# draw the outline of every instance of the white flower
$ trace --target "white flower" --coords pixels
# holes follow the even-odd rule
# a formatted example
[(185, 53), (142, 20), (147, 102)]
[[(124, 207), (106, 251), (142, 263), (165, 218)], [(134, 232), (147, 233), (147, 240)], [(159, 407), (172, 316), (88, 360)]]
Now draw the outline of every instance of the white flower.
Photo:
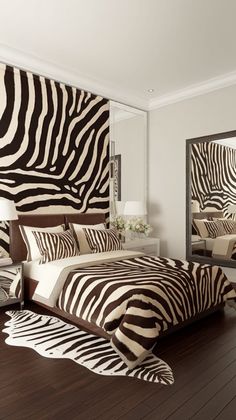
[(143, 221), (141, 218), (135, 218), (128, 220), (126, 223), (126, 230), (130, 230), (133, 232), (143, 233), (146, 235), (148, 235), (151, 231), (151, 226)]
[(126, 228), (126, 223), (124, 219), (120, 216), (116, 217), (113, 221), (112, 219), (111, 224), (118, 232), (123, 232)]

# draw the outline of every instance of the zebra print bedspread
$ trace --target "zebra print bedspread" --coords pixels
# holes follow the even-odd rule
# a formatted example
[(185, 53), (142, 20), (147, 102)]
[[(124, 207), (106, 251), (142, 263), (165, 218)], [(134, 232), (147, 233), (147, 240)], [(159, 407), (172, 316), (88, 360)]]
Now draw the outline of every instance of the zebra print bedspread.
[(111, 344), (129, 368), (133, 368), (145, 358), (147, 354), (153, 347), (160, 332), (165, 330), (192, 317), (197, 314), (225, 301), (229, 298), (235, 298), (236, 294), (227, 278), (219, 267), (171, 259), (144, 256), (137, 258), (128, 259), (109, 263), (105, 263), (76, 270), (70, 273), (60, 294), (57, 305), (61, 309), (82, 318), (103, 328), (111, 337)]

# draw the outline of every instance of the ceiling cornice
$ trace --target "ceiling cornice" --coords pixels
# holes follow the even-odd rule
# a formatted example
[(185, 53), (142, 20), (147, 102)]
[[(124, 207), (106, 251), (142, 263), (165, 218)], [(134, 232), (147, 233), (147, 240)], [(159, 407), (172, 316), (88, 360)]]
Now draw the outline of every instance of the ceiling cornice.
[(163, 107), (185, 100), (198, 96), (206, 94), (215, 91), (219, 89), (225, 88), (236, 84), (236, 71), (229, 73), (213, 78), (212, 78), (200, 83), (191, 85), (185, 88), (154, 98), (149, 101), (149, 110), (157, 109)]
[(149, 111), (163, 107), (185, 100), (202, 95), (227, 87), (231, 86), (236, 84), (236, 71), (213, 78), (207, 80), (167, 94), (147, 99), (138, 96), (130, 91), (119, 89), (114, 85), (110, 84), (105, 81), (101, 82), (95, 79), (64, 68), (33, 55), (27, 54), (17, 49), (4, 45), (0, 44), (0, 61), (32, 72), (79, 88), (118, 102), (132, 106), (142, 110)]
[(117, 87), (110, 85), (106, 82), (103, 83), (93, 78), (85, 76), (74, 71), (71, 71), (56, 64), (43, 60), (39, 57), (28, 54), (8, 46), (0, 44), (0, 61), (4, 63), (18, 67), (29, 71), (76, 87), (100, 96), (144, 110), (148, 110), (148, 101), (126, 90), (117, 89)]

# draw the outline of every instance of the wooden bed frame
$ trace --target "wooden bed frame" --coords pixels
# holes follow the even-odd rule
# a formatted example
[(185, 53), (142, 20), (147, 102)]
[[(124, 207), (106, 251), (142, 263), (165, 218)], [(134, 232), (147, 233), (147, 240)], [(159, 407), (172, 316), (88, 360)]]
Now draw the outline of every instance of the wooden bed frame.
[[(72, 213), (70, 214), (40, 214), (36, 215), (32, 214), (19, 215), (18, 220), (10, 221), (10, 254), (13, 261), (17, 262), (26, 260), (27, 250), (19, 229), (19, 225), (39, 227), (45, 227), (56, 226), (62, 224), (68, 226), (68, 222), (82, 224), (91, 224), (105, 223), (105, 215), (102, 213)], [(69, 314), (56, 307), (49, 307), (41, 303), (34, 301), (34, 303), (45, 308), (58, 316), (68, 320), (72, 323), (91, 333), (105, 338), (110, 339), (109, 335), (99, 327), (74, 315)], [(223, 303), (195, 316), (186, 321), (168, 329), (168, 330), (160, 334), (160, 337), (166, 336), (215, 312), (223, 309), (224, 305)], [(38, 282), (33, 279), (24, 277), (24, 283), (25, 301), (32, 301), (32, 297)]]

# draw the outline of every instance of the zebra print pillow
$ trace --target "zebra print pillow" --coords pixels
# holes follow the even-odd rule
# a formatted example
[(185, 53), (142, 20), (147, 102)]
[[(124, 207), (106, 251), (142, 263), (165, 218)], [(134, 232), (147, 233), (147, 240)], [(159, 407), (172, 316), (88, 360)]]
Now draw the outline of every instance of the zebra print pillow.
[(64, 230), (65, 225), (61, 225), (52, 227), (41, 228), (28, 226), (20, 225), (19, 224), (19, 228), (27, 249), (27, 261), (31, 261), (36, 260), (41, 258), (41, 255), (34, 236), (32, 232), (32, 231), (49, 232), (57, 233), (65, 231)]
[(214, 221), (217, 221), (217, 223), (221, 224), (227, 235), (228, 234), (236, 233), (236, 222), (234, 220), (228, 219), (219, 219), (213, 218)]
[(208, 220), (206, 219), (194, 219), (193, 221), (193, 225), (197, 233), (201, 238), (205, 238), (209, 236), (208, 230), (207, 229), (205, 225), (205, 222)]
[(91, 250), (89, 245), (86, 239), (85, 234), (83, 229), (86, 228), (91, 229), (95, 229), (104, 230), (106, 225), (102, 223), (93, 225), (84, 225), (72, 223), (69, 223), (69, 227), (73, 233), (78, 245), (80, 252), (81, 255), (91, 253)]
[(75, 256), (79, 254), (79, 250), (77, 246), (76, 242), (71, 231), (69, 230), (59, 233), (54, 233), (35, 231), (32, 232), (35, 238), (36, 242), (38, 246), (41, 257), (38, 264), (43, 264), (54, 260), (66, 258)]
[(117, 232), (113, 229), (109, 229), (99, 230), (83, 228), (84, 232), (92, 253), (106, 252), (108, 251), (123, 250), (122, 245), (117, 235)]
[(225, 229), (224, 229), (222, 224), (217, 221), (205, 221), (204, 223), (208, 232), (210, 238), (214, 238), (213, 239), (219, 236), (224, 236), (226, 233)]

